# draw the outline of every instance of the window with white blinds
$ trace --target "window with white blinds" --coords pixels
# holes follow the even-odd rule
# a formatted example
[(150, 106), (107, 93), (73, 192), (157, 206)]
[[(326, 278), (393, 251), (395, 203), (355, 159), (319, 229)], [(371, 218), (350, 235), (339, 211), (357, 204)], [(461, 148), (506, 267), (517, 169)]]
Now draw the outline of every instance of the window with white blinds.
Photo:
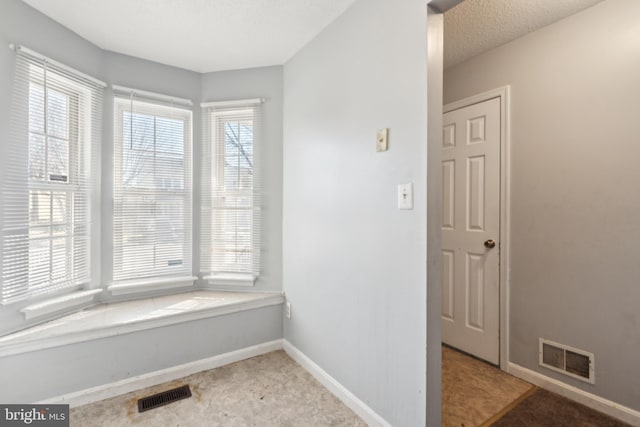
[(2, 183), (2, 252), (0, 302), (6, 304), (28, 297), (86, 285), (90, 280), (90, 238), (92, 186), (97, 178), (93, 172), (99, 170), (97, 162), (100, 148), (103, 92), (104, 84), (23, 48), (16, 47), (16, 69), (10, 131)]
[(113, 281), (118, 281), (156, 277), (192, 275), (192, 229), (191, 225), (192, 187), (192, 113), (188, 106), (143, 96), (136, 92), (115, 90), (114, 168), (113, 255)]
[(235, 102), (203, 104), (203, 133), (201, 222), (201, 271), (206, 278), (213, 279), (217, 277), (236, 278), (240, 280), (255, 280), (260, 272), (260, 200), (259, 145), (261, 126), (261, 99)]

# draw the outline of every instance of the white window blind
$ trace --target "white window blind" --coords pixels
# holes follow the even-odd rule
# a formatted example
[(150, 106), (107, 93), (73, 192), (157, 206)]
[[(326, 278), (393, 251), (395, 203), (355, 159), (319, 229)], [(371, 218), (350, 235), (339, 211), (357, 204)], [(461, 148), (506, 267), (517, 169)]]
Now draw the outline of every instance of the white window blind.
[(201, 223), (201, 271), (205, 276), (225, 274), (258, 277), (260, 269), (260, 174), (259, 170), (261, 123), (261, 99), (226, 103), (203, 104), (203, 133)]
[(188, 105), (162, 96), (153, 97), (149, 94), (114, 88), (115, 96), (114, 164), (113, 277), (114, 282), (127, 280), (192, 274), (192, 229), (191, 225), (192, 211), (192, 113)]
[(104, 84), (26, 49), (16, 47), (16, 67), (10, 131), (3, 174), (2, 195), (2, 264), (0, 302), (6, 304), (28, 297), (70, 288), (79, 288), (90, 282), (90, 242), (91, 218), (90, 211), (92, 186), (97, 178), (92, 171), (99, 171), (97, 161), (100, 148), (103, 92)]

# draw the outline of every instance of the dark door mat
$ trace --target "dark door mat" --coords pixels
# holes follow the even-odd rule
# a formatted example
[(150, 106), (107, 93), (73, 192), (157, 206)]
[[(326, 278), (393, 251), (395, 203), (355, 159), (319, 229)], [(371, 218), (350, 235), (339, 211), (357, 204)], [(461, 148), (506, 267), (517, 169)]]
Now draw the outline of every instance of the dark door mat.
[(631, 427), (630, 425), (561, 396), (542, 389), (538, 389), (493, 424), (496, 427), (624, 427)]

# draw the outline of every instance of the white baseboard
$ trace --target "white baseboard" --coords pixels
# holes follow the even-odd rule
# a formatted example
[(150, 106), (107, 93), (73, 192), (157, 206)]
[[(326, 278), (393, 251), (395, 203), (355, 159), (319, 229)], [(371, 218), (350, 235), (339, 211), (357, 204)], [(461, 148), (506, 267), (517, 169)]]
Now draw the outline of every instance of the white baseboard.
[(283, 346), (286, 353), (314, 377), (333, 394), (367, 423), (370, 427), (393, 427), (388, 422), (336, 380), (309, 358), (289, 342), (284, 339)]
[(572, 386), (529, 369), (523, 367), (513, 363), (509, 363), (508, 368), (508, 372), (513, 375), (542, 388), (553, 392), (618, 419), (635, 426), (640, 426), (640, 412)]
[(283, 349), (283, 339), (273, 341), (214, 356), (161, 370), (148, 373), (107, 384), (45, 400), (37, 403), (46, 404), (68, 404), (72, 407), (80, 406), (160, 384), (178, 379), (203, 371), (208, 370), (278, 350)]

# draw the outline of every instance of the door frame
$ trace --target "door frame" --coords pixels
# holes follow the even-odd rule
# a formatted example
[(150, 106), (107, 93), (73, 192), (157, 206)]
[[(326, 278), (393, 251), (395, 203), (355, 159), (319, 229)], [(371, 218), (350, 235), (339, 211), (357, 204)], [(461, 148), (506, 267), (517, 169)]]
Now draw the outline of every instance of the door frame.
[(466, 107), (496, 98), (500, 99), (500, 200), (500, 219), (499, 284), (499, 365), (501, 370), (507, 372), (509, 363), (509, 311), (510, 271), (509, 257), (510, 251), (510, 148), (510, 86), (507, 85), (444, 105), (442, 114), (458, 109)]
[(442, 285), (441, 272), (441, 208), (442, 204), (441, 197), (441, 164), (443, 108), (443, 39), (444, 13), (447, 9), (436, 9), (431, 3), (427, 8), (427, 102), (427, 157), (426, 161), (427, 211), (426, 223), (427, 229), (427, 257), (425, 266), (427, 275), (425, 308), (426, 312), (426, 346), (427, 350), (426, 371), (426, 427), (441, 427), (441, 394), (442, 390), (441, 375), (442, 333), (441, 318), (441, 289)]

